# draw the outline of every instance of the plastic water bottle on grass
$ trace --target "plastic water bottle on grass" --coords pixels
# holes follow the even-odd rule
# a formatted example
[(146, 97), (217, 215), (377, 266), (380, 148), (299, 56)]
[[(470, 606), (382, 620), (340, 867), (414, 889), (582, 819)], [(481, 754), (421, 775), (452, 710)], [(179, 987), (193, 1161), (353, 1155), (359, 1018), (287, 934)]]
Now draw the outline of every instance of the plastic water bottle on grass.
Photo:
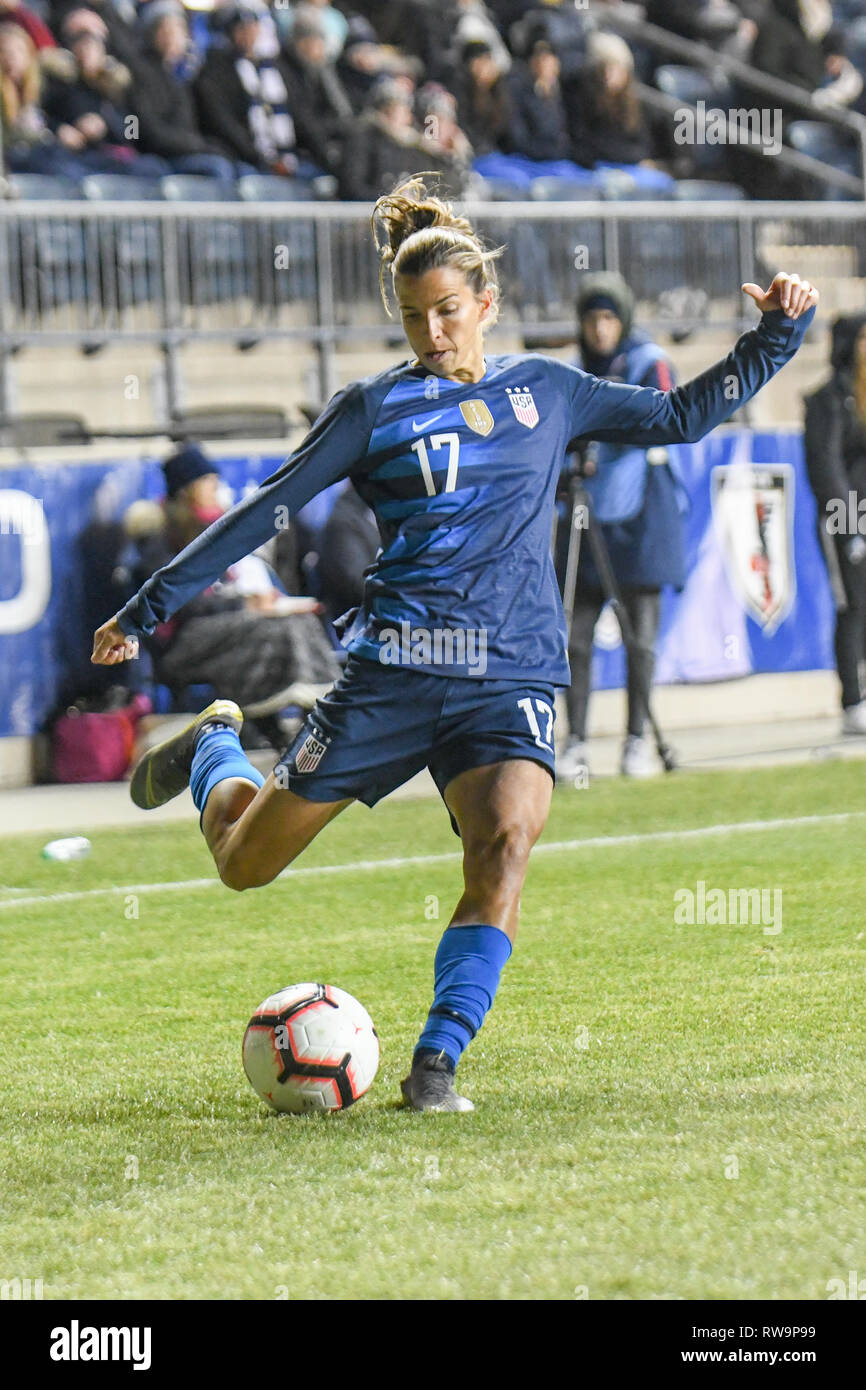
[(57, 861), (68, 861), (81, 859), (89, 855), (91, 848), (91, 843), (87, 838), (79, 836), (54, 840), (45, 845), (42, 851), (42, 858)]

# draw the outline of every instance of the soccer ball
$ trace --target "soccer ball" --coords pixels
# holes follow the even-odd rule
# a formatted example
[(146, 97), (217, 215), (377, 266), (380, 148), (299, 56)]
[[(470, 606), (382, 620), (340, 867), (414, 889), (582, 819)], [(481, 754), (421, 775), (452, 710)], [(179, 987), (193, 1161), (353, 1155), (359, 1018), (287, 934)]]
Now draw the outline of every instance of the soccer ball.
[(355, 998), (339, 988), (312, 983), (289, 986), (270, 996), (256, 1009), (246, 1029), (243, 1042), (243, 1063), (246, 1074), (256, 1092), (277, 1111), (296, 1113), (345, 1109), (365, 1094), (373, 1082), (379, 1063), (379, 1042), (371, 1017)]

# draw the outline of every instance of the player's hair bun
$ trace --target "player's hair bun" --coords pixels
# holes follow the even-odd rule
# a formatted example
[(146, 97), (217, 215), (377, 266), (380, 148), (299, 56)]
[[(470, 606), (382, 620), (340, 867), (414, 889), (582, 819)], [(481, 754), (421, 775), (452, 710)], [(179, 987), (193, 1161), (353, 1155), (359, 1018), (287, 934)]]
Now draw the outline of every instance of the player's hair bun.
[(380, 286), (386, 309), (390, 314), (384, 273), (390, 268), (392, 278), (398, 274), (414, 276), (435, 268), (452, 267), (463, 272), (474, 293), (479, 294), (489, 287), (494, 291), (494, 304), (487, 323), (495, 321), (500, 295), (494, 262), (503, 248), (487, 250), (468, 219), (454, 213), (452, 205), (429, 191), (424, 179), (436, 175), (417, 175), (402, 182), (391, 192), (380, 197), (375, 204), (371, 220), (374, 241), (380, 256)]

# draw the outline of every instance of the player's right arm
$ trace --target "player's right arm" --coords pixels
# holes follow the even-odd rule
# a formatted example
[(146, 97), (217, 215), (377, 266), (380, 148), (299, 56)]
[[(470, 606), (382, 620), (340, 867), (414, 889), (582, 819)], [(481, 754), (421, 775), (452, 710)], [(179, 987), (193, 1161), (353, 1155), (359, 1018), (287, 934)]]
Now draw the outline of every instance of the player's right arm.
[(763, 312), (759, 325), (743, 334), (727, 357), (692, 380), (668, 392), (613, 382), (565, 367), (575, 378), (572, 402), (572, 439), (586, 437), (601, 442), (648, 447), (654, 445), (694, 442), (704, 437), (750, 399), (794, 356), (813, 317), (819, 293), (796, 276), (779, 273), (765, 294), (755, 285), (743, 286)]
[(128, 639), (153, 631), (244, 556), (253, 552), (316, 494), (350, 473), (367, 451), (376, 401), (357, 383), (336, 394), (298, 448), (254, 493), (239, 502), (147, 581), (128, 603), (95, 633), (92, 663), (113, 665), (133, 654)]

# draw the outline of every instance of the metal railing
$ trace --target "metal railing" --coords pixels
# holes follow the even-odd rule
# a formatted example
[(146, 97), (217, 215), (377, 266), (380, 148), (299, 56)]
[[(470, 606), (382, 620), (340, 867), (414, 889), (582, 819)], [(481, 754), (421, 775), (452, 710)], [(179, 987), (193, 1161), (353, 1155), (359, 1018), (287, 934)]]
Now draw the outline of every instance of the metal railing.
[[(183, 344), (221, 340), (241, 347), (261, 341), (303, 341), (318, 353), (318, 392), (325, 399), (336, 389), (339, 345), (402, 345), (399, 321), (386, 318), (379, 296), (377, 255), (370, 236), (368, 207), (356, 204), (302, 204), (0, 203), (0, 416), (10, 413), (9, 378), (15, 352), (34, 346), (99, 347), (110, 344), (154, 344), (165, 352), (169, 409), (176, 409), (180, 392), (178, 353)], [(504, 297), (498, 333), (545, 345), (573, 335), (573, 302), (582, 272), (614, 268), (627, 276), (641, 308), (642, 323), (653, 332), (684, 335), (713, 326), (730, 334), (754, 320), (754, 312), (739, 290), (743, 280), (767, 281), (777, 269), (796, 270), (821, 283), (828, 309), (866, 305), (866, 212), (861, 204), (722, 202), (534, 202), (465, 204), (465, 211), (489, 242), (506, 247), (499, 265)]]
[[(687, 39), (637, 17), (626, 9), (600, 2), (593, 8), (595, 25), (618, 32), (632, 44), (640, 44), (650, 48), (655, 56), (662, 55), (682, 61), (687, 65), (722, 73), (742, 90), (765, 96), (785, 109), (796, 108), (803, 112), (805, 119), (815, 120), (849, 134), (856, 143), (860, 170), (859, 180), (843, 173), (841, 178), (826, 165), (785, 145), (779, 160), (792, 169), (807, 173), (813, 177), (866, 198), (866, 117), (842, 106), (824, 105), (805, 89), (774, 77), (705, 43)], [(641, 98), (654, 105), (655, 89), (640, 86)], [(689, 104), (682, 101), (674, 101), (677, 108)]]

